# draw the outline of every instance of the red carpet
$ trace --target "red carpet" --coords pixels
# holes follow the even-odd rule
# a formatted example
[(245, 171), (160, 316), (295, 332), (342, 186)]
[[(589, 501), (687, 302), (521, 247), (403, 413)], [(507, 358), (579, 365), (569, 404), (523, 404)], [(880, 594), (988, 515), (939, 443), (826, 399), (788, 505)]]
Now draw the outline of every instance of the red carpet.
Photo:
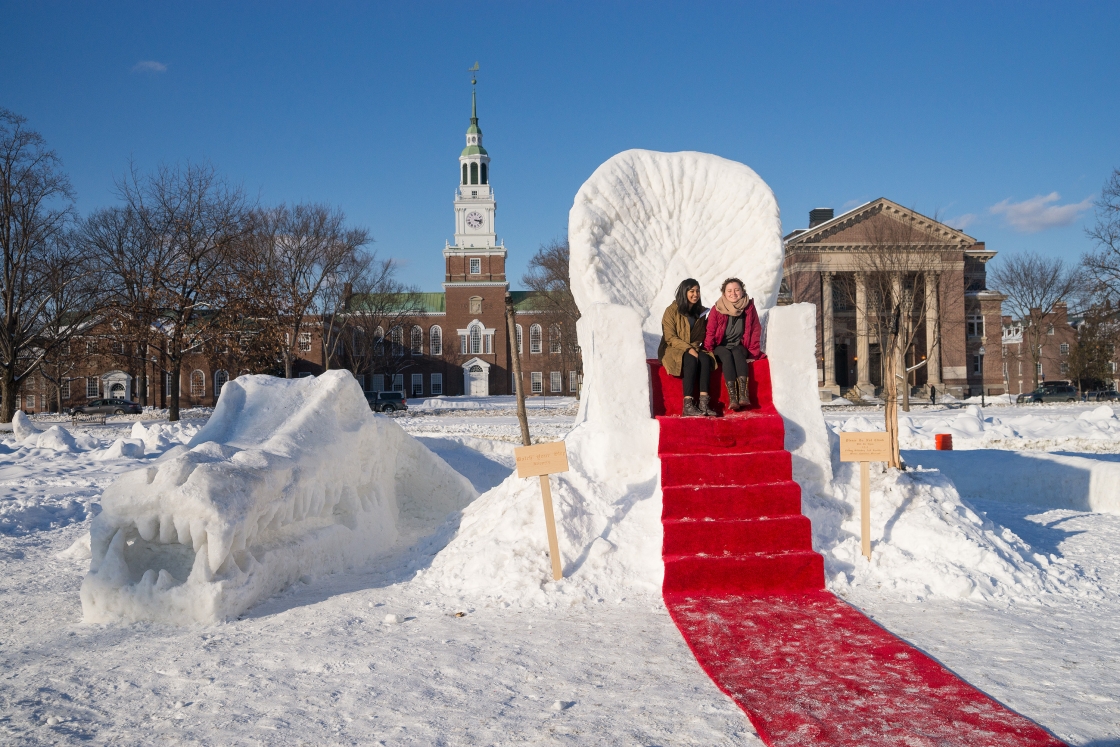
[(829, 745), (923, 747), (1059, 746), (1063, 742), (964, 682), (933, 659), (883, 629), (824, 589), (823, 558), (812, 550), (810, 521), (800, 513), (800, 488), (792, 479), (791, 455), (784, 450), (784, 424), (772, 404), (768, 362), (755, 362), (751, 385), (753, 406), (743, 413), (724, 412), (726, 393), (718, 369), (709, 388), (722, 418), (680, 418), (681, 383), (650, 360), (653, 414), (659, 419), (662, 471), (665, 580), (662, 591), (671, 615), (703, 669), (746, 713), (767, 745)]

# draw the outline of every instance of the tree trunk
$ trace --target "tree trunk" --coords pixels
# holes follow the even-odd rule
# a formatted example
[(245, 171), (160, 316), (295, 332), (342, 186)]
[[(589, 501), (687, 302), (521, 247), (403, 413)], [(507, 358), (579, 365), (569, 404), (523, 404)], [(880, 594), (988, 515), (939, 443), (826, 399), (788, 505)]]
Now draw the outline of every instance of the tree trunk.
[(901, 468), (901, 463), (898, 426), (898, 371), (897, 367), (898, 355), (897, 349), (898, 341), (897, 336), (892, 345), (886, 364), (889, 369), (884, 392), (886, 396), (884, 407), (885, 429), (888, 436), (890, 451), (888, 467)]
[(15, 409), (14, 402), (15, 393), (16, 389), (14, 380), (9, 369), (4, 369), (3, 374), (0, 378), (0, 422), (9, 423), (13, 420)]
[(291, 379), (293, 371), (292, 358), (292, 353), (290, 347), (283, 351), (283, 358), (285, 374), (285, 379)]
[(170, 387), (170, 396), (168, 420), (172, 422), (179, 421), (181, 376), (181, 359), (173, 356), (171, 360), (171, 369), (169, 373), (171, 378)]

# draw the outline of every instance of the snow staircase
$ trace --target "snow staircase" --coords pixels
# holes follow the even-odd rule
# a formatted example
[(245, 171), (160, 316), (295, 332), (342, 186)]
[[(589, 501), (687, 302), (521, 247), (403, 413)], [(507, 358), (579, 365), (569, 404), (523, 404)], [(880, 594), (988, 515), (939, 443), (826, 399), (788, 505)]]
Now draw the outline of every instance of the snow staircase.
[(810, 521), (801, 512), (799, 485), (792, 480), (791, 456), (784, 448), (784, 423), (772, 405), (768, 361), (752, 363), (751, 391), (752, 407), (738, 413), (726, 410), (727, 394), (718, 366), (709, 389), (719, 418), (680, 418), (681, 380), (668, 375), (657, 361), (650, 361), (654, 411), (660, 426), (659, 453), (662, 465), (665, 593), (710, 592), (741, 594), (799, 593), (824, 589), (823, 558), (812, 550)]
[(747, 714), (764, 743), (774, 746), (829, 745), (855, 747), (1060, 747), (1065, 744), (1028, 719), (1008, 709), (824, 589), (823, 557), (811, 550), (811, 523), (800, 511), (800, 488), (792, 479), (791, 456), (784, 448), (784, 422), (772, 403), (768, 360), (753, 363), (750, 410), (729, 413), (721, 372), (714, 372), (709, 390), (720, 418), (681, 418), (681, 380), (667, 375), (657, 360), (650, 360), (652, 412), (660, 426), (659, 454), (662, 462), (664, 597), (667, 608), (701, 667)]

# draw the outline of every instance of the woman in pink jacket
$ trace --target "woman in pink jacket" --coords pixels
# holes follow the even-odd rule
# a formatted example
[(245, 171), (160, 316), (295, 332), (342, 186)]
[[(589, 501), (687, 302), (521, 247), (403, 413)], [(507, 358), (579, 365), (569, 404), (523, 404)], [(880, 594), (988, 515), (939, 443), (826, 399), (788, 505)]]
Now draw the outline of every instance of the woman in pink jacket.
[(713, 352), (721, 363), (729, 398), (729, 409), (738, 410), (751, 405), (748, 390), (749, 378), (749, 363), (762, 357), (760, 346), (761, 330), (758, 315), (752, 300), (746, 294), (742, 281), (737, 278), (729, 278), (721, 285), (721, 296), (709, 313), (704, 348)]

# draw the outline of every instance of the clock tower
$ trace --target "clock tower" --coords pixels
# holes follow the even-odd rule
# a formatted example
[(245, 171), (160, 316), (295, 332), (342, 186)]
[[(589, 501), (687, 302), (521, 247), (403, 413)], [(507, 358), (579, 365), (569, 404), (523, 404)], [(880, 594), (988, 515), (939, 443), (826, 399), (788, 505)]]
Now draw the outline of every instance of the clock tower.
[(504, 316), (504, 300), (508, 285), (505, 272), (506, 247), (497, 240), (495, 225), (496, 202), (490, 181), (490, 157), (483, 145), (477, 112), (476, 79), (472, 78), (472, 103), (470, 124), (466, 132), (466, 144), (459, 156), (458, 185), (454, 202), (455, 222), (454, 244), (446, 243), (444, 250), (445, 264), (444, 290), (449, 339), (453, 329), (458, 338), (458, 362), (462, 369), (464, 393), (478, 396), (509, 390), (507, 331)]

